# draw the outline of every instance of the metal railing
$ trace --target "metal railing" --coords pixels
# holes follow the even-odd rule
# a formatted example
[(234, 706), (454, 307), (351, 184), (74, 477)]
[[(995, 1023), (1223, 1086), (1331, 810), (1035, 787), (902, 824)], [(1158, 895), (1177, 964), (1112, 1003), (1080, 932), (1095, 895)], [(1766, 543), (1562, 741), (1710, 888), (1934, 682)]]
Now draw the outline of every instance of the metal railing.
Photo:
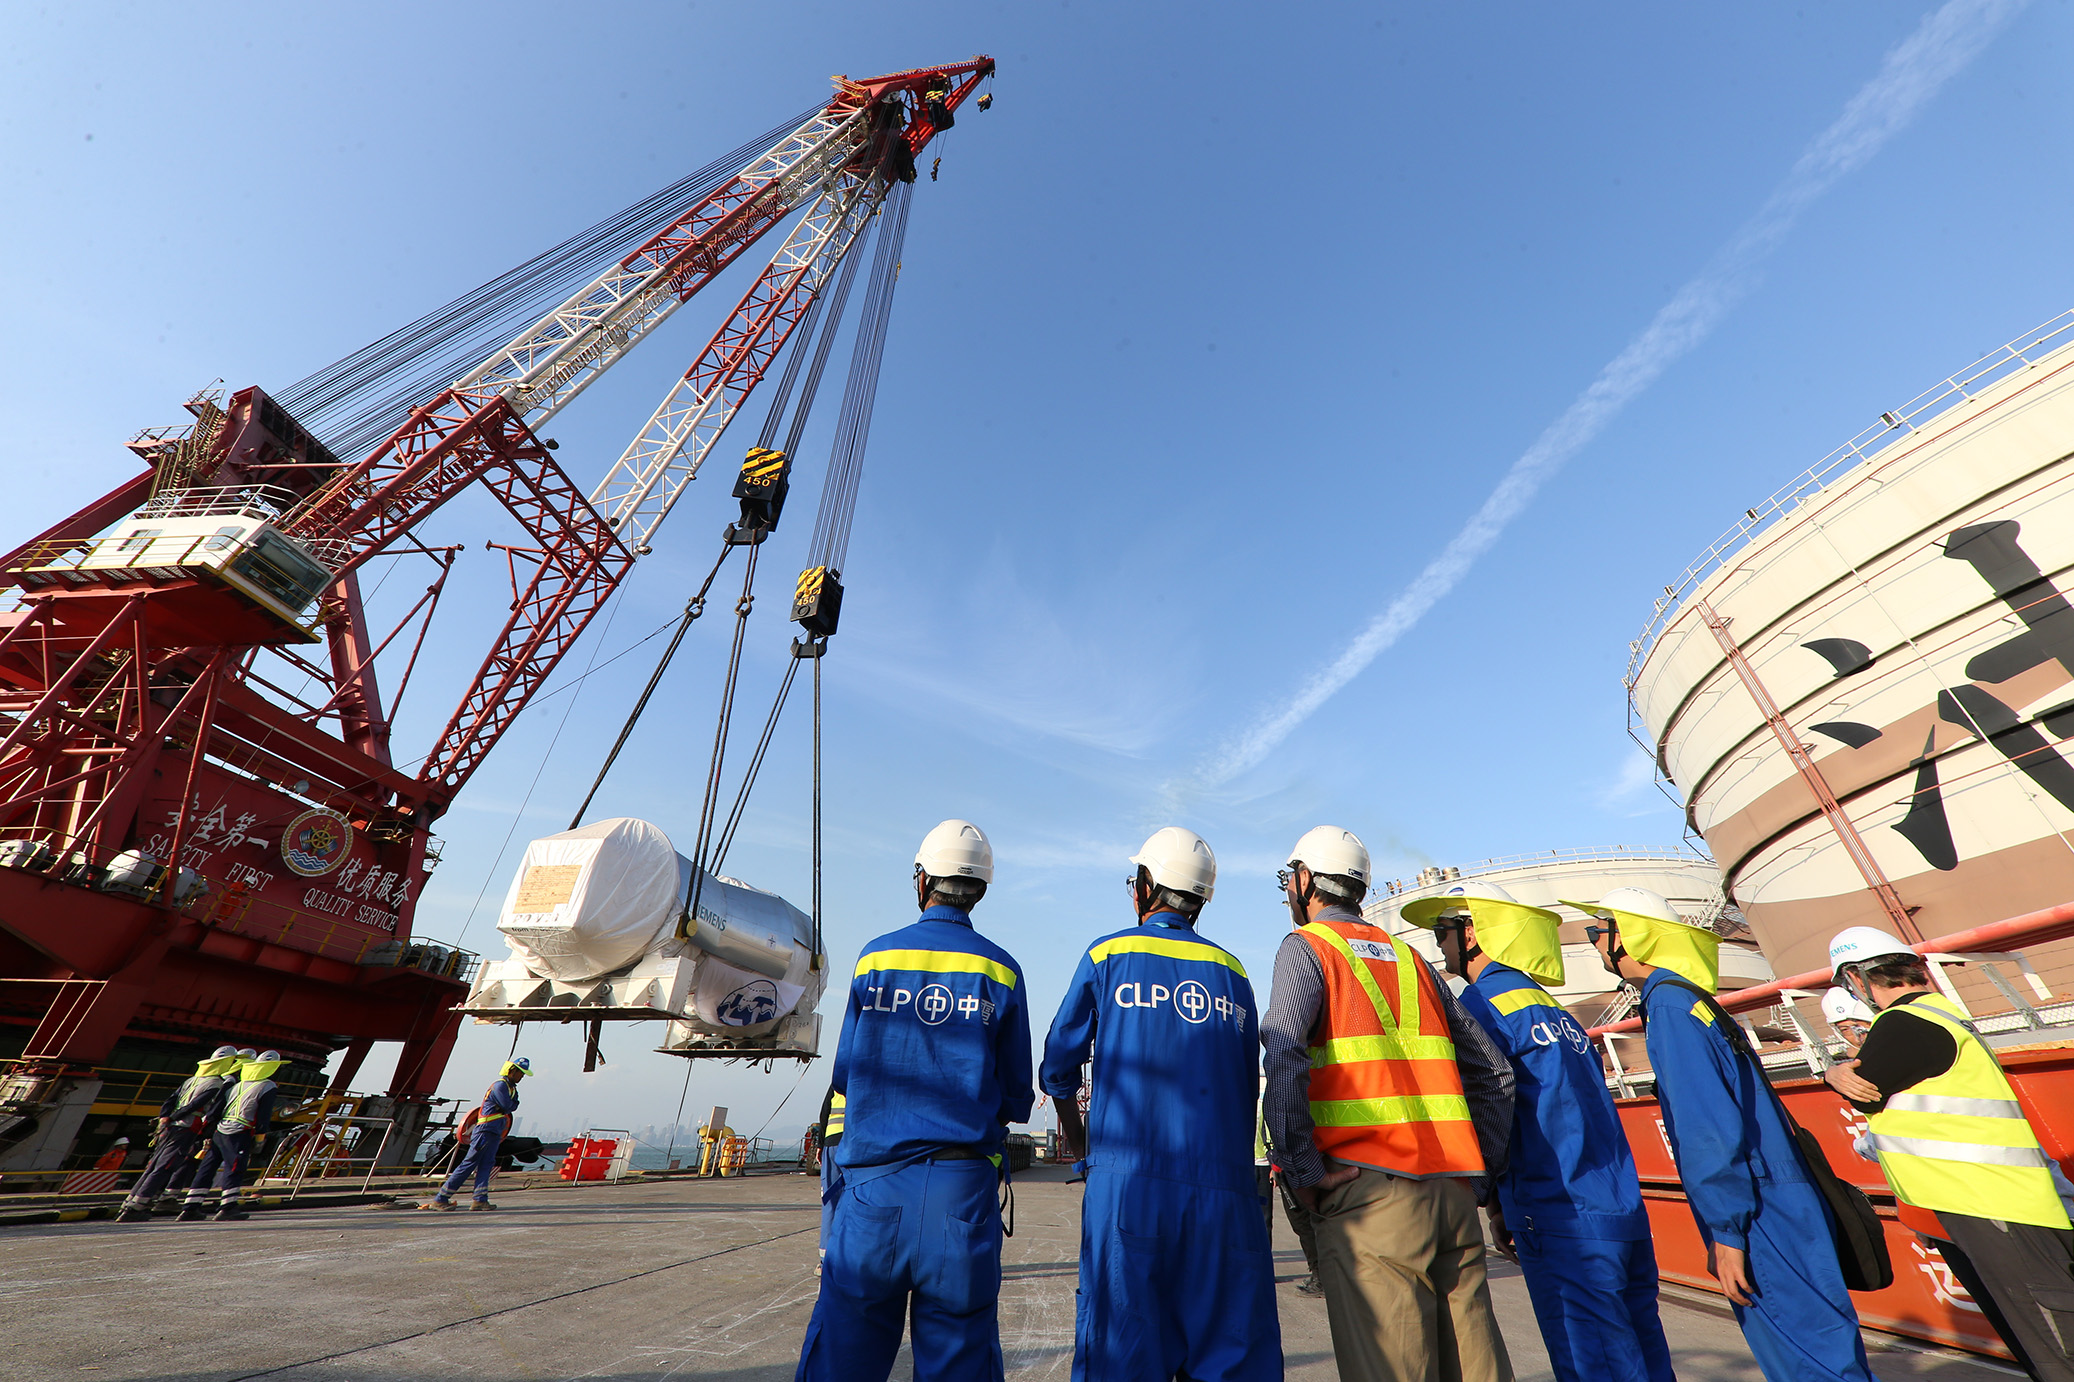
[(249, 893), (234, 883), (217, 896), (211, 911), (201, 919), (206, 926), (232, 934), (245, 935), (361, 966), (410, 968), (468, 984), (481, 966), (479, 953), (424, 938), (403, 939), (370, 931), (368, 921), (293, 907)]
[[(335, 1107), (328, 1098), (315, 1117), (302, 1124), (298, 1133), (283, 1136), (256, 1188), (285, 1189), (291, 1202), (310, 1180), (330, 1181), (351, 1179), (360, 1166), (358, 1191), (364, 1192), (382, 1165), (382, 1158), (395, 1128), (395, 1119), (363, 1116), (358, 1112), (363, 1096), (350, 1096)], [(372, 1152), (364, 1156), (359, 1153), (376, 1127), (382, 1130)]]
[(265, 485), (199, 486), (165, 491), (148, 499), (134, 514), (136, 519), (183, 517), (237, 516), (268, 522), (275, 522), (299, 502), (299, 497), (289, 489)]
[(1641, 633), (1630, 645), (1630, 660), (1623, 680), (1631, 694), (1639, 671), (1664, 627), (1689, 594), (1732, 553), (1781, 516), (1799, 507), (1844, 470), (1871, 459), (1936, 415), (1973, 397), (2019, 369), (2035, 366), (2043, 356), (2074, 340), (2074, 310), (2070, 310), (1990, 353), (1896, 409), (1882, 413), (1879, 420), (1822, 459), (1757, 506), (1751, 508), (1672, 582), (1664, 586)]
[[(2023, 947), (2074, 937), (2074, 902), (1926, 940), (1911, 947), (1927, 961), (1935, 982), (1991, 1047), (2025, 1039), (2035, 1034), (2074, 1027), (2074, 1001), (2055, 1000), (2021, 952)], [(1797, 1003), (1816, 999), (1831, 986), (1831, 971), (1818, 969), (1719, 995), (1717, 1000), (1726, 1011), (1738, 1015), (1778, 1008), (1784, 1022), (1798, 1034), (1794, 1045), (1760, 1054), (1760, 1062), (1772, 1076), (1785, 1076), (1799, 1065), (1817, 1076), (1834, 1062), (1839, 1044), (1820, 1035), (1800, 1013)], [(1610, 1085), (1623, 1097), (1634, 1097), (1641, 1081), (1623, 1066), (1615, 1043), (1640, 1037), (1643, 1025), (1639, 1015), (1593, 1026), (1587, 1034), (1601, 1044), (1611, 1071)], [(1946, 965), (1959, 963), (1976, 967), (2010, 1006), (2005, 1012), (1975, 1013), (1945, 972)], [(2025, 1000), (2001, 970), (2003, 964), (2014, 966), (2041, 1004)]]

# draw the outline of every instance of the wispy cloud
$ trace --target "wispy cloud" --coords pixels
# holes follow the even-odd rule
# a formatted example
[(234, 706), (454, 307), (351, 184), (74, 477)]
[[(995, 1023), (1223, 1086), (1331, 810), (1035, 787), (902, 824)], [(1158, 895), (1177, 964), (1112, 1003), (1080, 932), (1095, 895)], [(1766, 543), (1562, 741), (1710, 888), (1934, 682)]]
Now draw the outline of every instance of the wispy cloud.
[(1654, 763), (1647, 753), (1638, 748), (1632, 750), (1622, 761), (1616, 773), (1609, 779), (1601, 782), (1593, 793), (1597, 806), (1609, 810), (1628, 805), (1645, 796), (1654, 785)]
[(1290, 699), (1234, 738), (1197, 771), (1197, 786), (1219, 786), (1258, 764), (1311, 715), (1413, 627), (1458, 584), (1554, 473), (1677, 360), (1698, 345), (1757, 283), (1761, 264), (1813, 201), (1880, 150), (1955, 75), (1966, 67), (2028, 0), (1948, 0), (1887, 54), (1880, 70), (1850, 101), (1839, 118), (1811, 143), (1773, 194), (1698, 274), (1675, 293), (1646, 327), (1516, 461), (1481, 507), (1414, 581), (1374, 618), (1333, 662), (1317, 671)]
[[(1142, 654), (1142, 633), (1131, 616), (1147, 575), (1126, 562), (1081, 578), (1064, 593), (1025, 578), (1008, 549), (1001, 547), (950, 578), (917, 582), (881, 604), (904, 612), (904, 622), (879, 624), (845, 654), (845, 664), (864, 686), (933, 719), (950, 715), (969, 731), (991, 724), (1009, 744), (1034, 740), (1068, 743), (1090, 751), (1094, 759), (1141, 760), (1161, 741), (1182, 708), (1173, 676), (1155, 668)], [(1192, 661), (1190, 650), (1166, 645), (1160, 652), (1167, 669)]]

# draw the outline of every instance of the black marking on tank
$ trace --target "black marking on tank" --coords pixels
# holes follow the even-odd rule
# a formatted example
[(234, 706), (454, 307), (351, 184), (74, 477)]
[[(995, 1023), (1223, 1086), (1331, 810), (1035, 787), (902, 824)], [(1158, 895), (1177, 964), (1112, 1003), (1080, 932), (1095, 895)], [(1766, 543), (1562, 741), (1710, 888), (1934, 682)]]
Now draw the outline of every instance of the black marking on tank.
[(1820, 655), (1832, 666), (1835, 680), (1845, 678), (1872, 665), (1874, 656), (1865, 644), (1847, 638), (1821, 638), (1809, 642), (1801, 646)]

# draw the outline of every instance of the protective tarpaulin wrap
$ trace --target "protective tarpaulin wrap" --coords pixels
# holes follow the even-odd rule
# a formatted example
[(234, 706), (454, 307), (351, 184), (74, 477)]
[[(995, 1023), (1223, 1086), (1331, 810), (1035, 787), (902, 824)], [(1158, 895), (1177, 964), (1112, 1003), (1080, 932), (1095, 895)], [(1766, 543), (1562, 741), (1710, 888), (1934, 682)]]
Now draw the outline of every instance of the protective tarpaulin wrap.
[(812, 1051), (813, 1010), (826, 989), (826, 964), (815, 965), (811, 917), (777, 895), (726, 877), (706, 875), (700, 886), (696, 922), (686, 918), (695, 870), (656, 825), (621, 817), (531, 842), (506, 898), (499, 923), (515, 961), (484, 965), (465, 1009), (480, 1014), (541, 1010), (676, 1017), (673, 1028), (695, 1043), (792, 1037)]
[(537, 976), (568, 982), (596, 978), (633, 963), (667, 936), (683, 905), (679, 857), (666, 834), (651, 823), (631, 818), (614, 818), (531, 842), (504, 902), (498, 925), (514, 953)]

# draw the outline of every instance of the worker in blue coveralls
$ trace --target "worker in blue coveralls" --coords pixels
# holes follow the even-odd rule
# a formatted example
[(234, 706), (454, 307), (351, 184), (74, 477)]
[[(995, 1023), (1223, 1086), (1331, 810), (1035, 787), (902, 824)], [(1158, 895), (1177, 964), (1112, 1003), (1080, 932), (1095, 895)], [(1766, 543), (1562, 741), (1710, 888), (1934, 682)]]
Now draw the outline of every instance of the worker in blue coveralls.
[[(1128, 883), (1139, 924), (1096, 940), (1081, 959), (1046, 1041), (1039, 1082), (1058, 1110), (1061, 1136), (1086, 1161), (1073, 1382), (1131, 1382), (1184, 1378), (1196, 1382), (1266, 1382), (1284, 1375), (1271, 1255), (1254, 1166), (1259, 1051), (1256, 1000), (1240, 961), (1195, 933), (1197, 916), (1214, 891), (1216, 861), (1207, 843), (1189, 830), (1166, 826), (1136, 854)], [(1095, 1072), (1086, 1126), (1075, 1096), (1091, 1053)]]
[(1771, 1382), (1868, 1382), (1871, 1376), (1855, 1310), (1839, 1266), (1833, 1220), (1759, 1067), (1721, 1028), (1709, 1001), (1718, 986), (1719, 937), (1682, 919), (1662, 896), (1645, 888), (1612, 889), (1595, 903), (1563, 901), (1597, 918), (1586, 931), (1607, 969), (1640, 988), (1648, 1058), (1654, 1072), (1662, 1125), (1699, 1231), (1708, 1246), (1708, 1266), (1729, 1300), (1756, 1362)]
[(998, 1382), (1004, 1375), (997, 1314), (1002, 1234), (998, 1197), (1006, 1126), (1028, 1120), (1035, 1100), (1025, 981), (1016, 960), (974, 930), (970, 914), (994, 877), (993, 853), (984, 833), (967, 820), (949, 820), (929, 831), (915, 859), (915, 888), (922, 915), (914, 924), (871, 941), (855, 967), (831, 1081), (847, 1102), (844, 1134), (834, 1154), (840, 1172), (819, 1288), (796, 1375), (802, 1381), (885, 1382), (909, 1323), (915, 1382)]
[(419, 1207), (431, 1211), (452, 1211), (458, 1208), (451, 1197), (473, 1176), (472, 1211), (492, 1211), (496, 1206), (489, 1200), (489, 1186), (503, 1138), (510, 1132), (519, 1102), (517, 1090), (520, 1083), (531, 1071), (530, 1060), (522, 1057), (504, 1062), (499, 1077), (489, 1086), (473, 1114), (466, 1149), (434, 1198)]
[(1489, 1215), (1494, 1239), (1522, 1268), (1554, 1374), (1559, 1382), (1674, 1382), (1675, 1372), (1658, 1309), (1658, 1270), (1634, 1161), (1595, 1052), (1583, 1028), (1543, 986), (1562, 986), (1565, 971), (1556, 912), (1519, 903), (1503, 885), (1469, 878), (1399, 909), (1404, 920), (1432, 929), (1449, 971), (1470, 982), (1459, 1000), (1510, 1059), (1517, 1079), (1510, 1156)]

